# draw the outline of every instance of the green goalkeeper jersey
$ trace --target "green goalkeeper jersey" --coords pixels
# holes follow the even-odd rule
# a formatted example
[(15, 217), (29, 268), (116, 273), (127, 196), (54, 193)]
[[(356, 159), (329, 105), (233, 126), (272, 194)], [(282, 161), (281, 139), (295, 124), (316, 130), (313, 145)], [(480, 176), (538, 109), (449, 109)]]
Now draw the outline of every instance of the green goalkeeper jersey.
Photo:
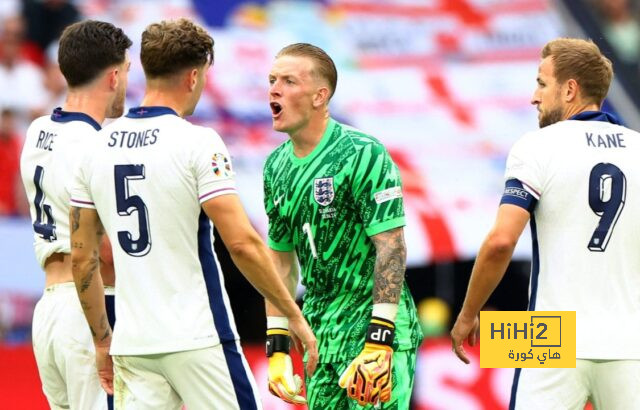
[[(302, 284), (306, 287), (302, 311), (318, 339), (320, 361), (325, 363), (350, 360), (361, 352), (372, 311), (376, 249), (369, 237), (405, 225), (400, 173), (383, 145), (374, 138), (330, 119), (320, 142), (310, 154), (303, 158), (295, 157), (291, 140), (282, 144), (268, 157), (264, 169), (264, 202), (269, 221), (268, 245), (276, 251), (295, 251), (301, 267)], [(419, 345), (422, 335), (416, 316), (415, 305), (405, 283), (402, 290), (396, 324), (395, 350), (413, 349)]]

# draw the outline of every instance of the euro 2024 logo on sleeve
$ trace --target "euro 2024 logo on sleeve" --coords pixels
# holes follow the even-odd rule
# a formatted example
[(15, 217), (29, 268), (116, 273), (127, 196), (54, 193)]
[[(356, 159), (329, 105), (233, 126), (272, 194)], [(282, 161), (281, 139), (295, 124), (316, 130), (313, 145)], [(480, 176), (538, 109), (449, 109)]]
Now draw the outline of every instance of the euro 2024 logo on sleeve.
[(216, 153), (212, 155), (211, 163), (213, 172), (217, 176), (229, 176), (231, 173), (231, 165), (227, 157), (222, 153)]
[(480, 368), (574, 368), (576, 364), (576, 312), (569, 311), (544, 312), (540, 311), (481, 311), (480, 316)]
[(322, 206), (327, 206), (333, 201), (334, 197), (333, 177), (329, 177), (325, 178), (314, 178), (314, 198), (317, 203)]

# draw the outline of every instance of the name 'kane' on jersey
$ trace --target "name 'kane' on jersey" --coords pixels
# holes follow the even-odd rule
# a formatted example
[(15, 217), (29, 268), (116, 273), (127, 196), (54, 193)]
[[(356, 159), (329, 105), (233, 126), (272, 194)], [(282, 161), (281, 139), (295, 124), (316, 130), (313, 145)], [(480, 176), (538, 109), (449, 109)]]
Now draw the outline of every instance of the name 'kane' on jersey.
[[(530, 291), (530, 310), (545, 311), (576, 311), (577, 329), (577, 358), (582, 359), (640, 359), (640, 208), (640, 134), (615, 123), (615, 119), (606, 113), (586, 112), (523, 136), (514, 146), (509, 155), (506, 172), (507, 186), (502, 202), (514, 203), (529, 195), (538, 200), (531, 216), (531, 223), (534, 247)], [(513, 180), (518, 180), (523, 188), (509, 187)]]
[(102, 129), (94, 152), (81, 162), (77, 170), (72, 195), (72, 205), (97, 209), (103, 225), (112, 242), (115, 270), (118, 278), (116, 285), (116, 313), (118, 321), (114, 330), (111, 353), (115, 355), (139, 355), (200, 349), (238, 338), (221, 271), (213, 249), (212, 223), (201, 208), (201, 203), (220, 195), (236, 193), (229, 154), (220, 136), (211, 129), (191, 124), (166, 107), (140, 107), (129, 110), (129, 114)]

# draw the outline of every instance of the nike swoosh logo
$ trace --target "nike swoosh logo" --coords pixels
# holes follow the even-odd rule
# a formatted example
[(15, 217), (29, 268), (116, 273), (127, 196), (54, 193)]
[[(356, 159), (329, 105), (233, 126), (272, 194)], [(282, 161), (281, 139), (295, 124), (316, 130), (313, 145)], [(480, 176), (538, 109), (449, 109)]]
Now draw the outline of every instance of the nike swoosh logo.
[(274, 206), (278, 206), (281, 201), (282, 200), (284, 195), (279, 196), (276, 200), (275, 198), (273, 202), (274, 204)]

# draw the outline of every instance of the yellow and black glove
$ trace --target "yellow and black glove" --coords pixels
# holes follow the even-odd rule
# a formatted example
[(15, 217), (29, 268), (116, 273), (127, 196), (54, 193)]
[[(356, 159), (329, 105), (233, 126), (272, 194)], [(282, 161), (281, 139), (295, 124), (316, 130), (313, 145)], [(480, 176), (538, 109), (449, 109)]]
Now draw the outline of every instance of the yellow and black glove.
[(278, 328), (267, 329), (266, 350), (268, 362), (269, 391), (274, 395), (280, 398), (285, 402), (298, 405), (307, 404), (306, 398), (302, 396), (302, 381), (299, 375), (293, 373), (293, 367), (291, 358), (289, 354), (290, 344), (289, 333), (288, 329)]
[(367, 333), (364, 348), (360, 354), (352, 361), (340, 377), (339, 385), (347, 390), (347, 395), (363, 406), (367, 404), (375, 404), (379, 402), (387, 402), (391, 399), (392, 381), (392, 359), (393, 351), (392, 346), (395, 330), (394, 323), (388, 320), (376, 317), (372, 317)]

